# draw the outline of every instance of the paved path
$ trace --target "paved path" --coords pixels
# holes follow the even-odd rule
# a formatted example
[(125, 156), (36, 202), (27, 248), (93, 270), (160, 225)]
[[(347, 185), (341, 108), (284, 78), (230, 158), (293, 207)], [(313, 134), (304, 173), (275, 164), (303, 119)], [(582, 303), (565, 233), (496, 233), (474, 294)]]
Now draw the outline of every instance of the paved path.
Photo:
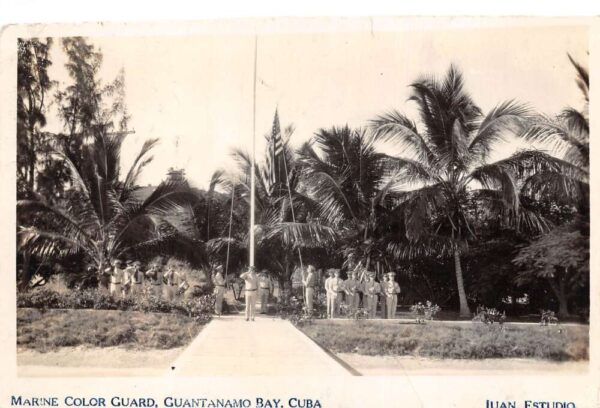
[(288, 376), (324, 375), (345, 376), (353, 374), (342, 363), (326, 352), (287, 321), (276, 317), (257, 317), (255, 322), (246, 322), (242, 316), (228, 316), (224, 317), (216, 317), (202, 330), (198, 336), (178, 358), (172, 365), (168, 374), (178, 376), (263, 376), (267, 375)]

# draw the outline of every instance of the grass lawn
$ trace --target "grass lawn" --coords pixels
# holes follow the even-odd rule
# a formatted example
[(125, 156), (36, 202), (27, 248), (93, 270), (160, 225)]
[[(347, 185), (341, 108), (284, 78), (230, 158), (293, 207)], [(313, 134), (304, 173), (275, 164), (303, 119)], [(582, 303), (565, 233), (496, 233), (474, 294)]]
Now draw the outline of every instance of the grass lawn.
[(556, 361), (585, 360), (589, 358), (589, 326), (519, 326), (507, 324), (502, 327), (497, 325), (489, 326), (477, 323), (469, 324), (442, 324), (430, 323), (423, 325), (393, 322), (353, 321), (337, 321), (318, 320), (298, 327), (319, 344), (335, 353), (351, 353), (375, 356), (408, 356), (461, 359), (508, 358), (533, 358)]
[(182, 315), (111, 310), (71, 309), (50, 309), (45, 311), (29, 308), (17, 308), (17, 346), (22, 349), (28, 349), (44, 352), (64, 347), (86, 346), (93, 347), (109, 347), (120, 346), (139, 349), (170, 349), (187, 345), (199, 332), (202, 326), (193, 319)]

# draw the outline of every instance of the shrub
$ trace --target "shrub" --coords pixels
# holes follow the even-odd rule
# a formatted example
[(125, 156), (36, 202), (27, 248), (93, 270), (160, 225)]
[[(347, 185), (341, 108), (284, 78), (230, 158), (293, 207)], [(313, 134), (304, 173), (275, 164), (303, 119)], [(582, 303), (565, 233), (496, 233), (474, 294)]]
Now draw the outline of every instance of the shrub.
[(175, 313), (194, 318), (203, 323), (208, 322), (213, 311), (215, 298), (213, 294), (203, 294), (186, 299), (171, 302), (148, 293), (142, 293), (138, 297), (114, 298), (104, 292), (94, 289), (90, 289), (60, 293), (46, 289), (42, 289), (17, 294), (17, 306), (21, 308), (54, 309), (83, 309), (137, 311), (163, 313)]
[(416, 322), (420, 324), (424, 324), (426, 320), (433, 320), (434, 316), (442, 309), (437, 305), (428, 300), (424, 305), (420, 302), (410, 307), (410, 311), (414, 314)]
[(479, 321), (487, 324), (492, 324), (496, 322), (501, 325), (506, 321), (506, 316), (505, 312), (501, 313), (495, 308), (490, 308), (479, 306), (477, 309), (476, 313), (472, 320), (475, 322)]
[(540, 319), (541, 317), (540, 323), (541, 325), (546, 326), (550, 324), (558, 324), (558, 319), (556, 316), (554, 311), (548, 310), (543, 310), (542, 309)]

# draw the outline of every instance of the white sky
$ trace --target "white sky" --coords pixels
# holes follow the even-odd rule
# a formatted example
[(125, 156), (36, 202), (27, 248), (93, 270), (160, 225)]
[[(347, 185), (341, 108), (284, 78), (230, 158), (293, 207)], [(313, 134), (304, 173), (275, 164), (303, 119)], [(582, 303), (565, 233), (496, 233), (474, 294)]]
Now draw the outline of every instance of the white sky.
[[(417, 119), (412, 104), (408, 102), (409, 84), (423, 74), (443, 75), (451, 63), (457, 64), (464, 73), (467, 89), (485, 112), (502, 101), (515, 98), (546, 114), (553, 114), (568, 105), (580, 108), (583, 101), (575, 82), (575, 72), (566, 56), (567, 51), (586, 66), (588, 43), (587, 27), (571, 27), (459, 29), (441, 31), (421, 30), (394, 32), (364, 32), (288, 34), (266, 34), (258, 36), (257, 133), (257, 153), (262, 153), (264, 146), (263, 134), (270, 130), (275, 107), (279, 107), (282, 126), (292, 123), (297, 127), (291, 143), (296, 146), (309, 138), (318, 128), (339, 125), (361, 126), (376, 115), (395, 107)], [(254, 35), (220, 34), (214, 35), (143, 37), (98, 37), (89, 39), (104, 53), (102, 76), (106, 83), (123, 67), (126, 73), (127, 105), (132, 118), (130, 125), (136, 131), (125, 141), (122, 164), (127, 166), (145, 139), (159, 137), (161, 142), (154, 151), (155, 161), (147, 167), (139, 181), (143, 184), (158, 184), (170, 166), (183, 167), (189, 179), (198, 187), (205, 188), (213, 171), (219, 168), (230, 169), (233, 164), (229, 154), (232, 146), (251, 147)], [(67, 78), (63, 66), (65, 59), (56, 40), (54, 49), (51, 76), (64, 83)], [(49, 129), (56, 128), (57, 122), (50, 117)]]

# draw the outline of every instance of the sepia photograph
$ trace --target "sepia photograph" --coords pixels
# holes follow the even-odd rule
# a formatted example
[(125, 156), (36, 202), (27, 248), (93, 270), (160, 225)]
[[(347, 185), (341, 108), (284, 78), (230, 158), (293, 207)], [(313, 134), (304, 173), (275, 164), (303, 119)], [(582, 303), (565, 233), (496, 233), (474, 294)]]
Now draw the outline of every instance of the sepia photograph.
[[(433, 376), (585, 376), (590, 369), (590, 21), (518, 19), (512, 24), (477, 17), (464, 23), (406, 18), (395, 25), (361, 18), (354, 26), (331, 19), (278, 19), (252, 30), (237, 30), (234, 23), (191, 32), (137, 31), (118, 33), (35, 30), (17, 38), (12, 80), (16, 89), (16, 125), (12, 137), (16, 142), (16, 218), (15, 253), (8, 253), (16, 296), (16, 353), (17, 377), (72, 377)], [(510, 407), (490, 400), (486, 408)]]

